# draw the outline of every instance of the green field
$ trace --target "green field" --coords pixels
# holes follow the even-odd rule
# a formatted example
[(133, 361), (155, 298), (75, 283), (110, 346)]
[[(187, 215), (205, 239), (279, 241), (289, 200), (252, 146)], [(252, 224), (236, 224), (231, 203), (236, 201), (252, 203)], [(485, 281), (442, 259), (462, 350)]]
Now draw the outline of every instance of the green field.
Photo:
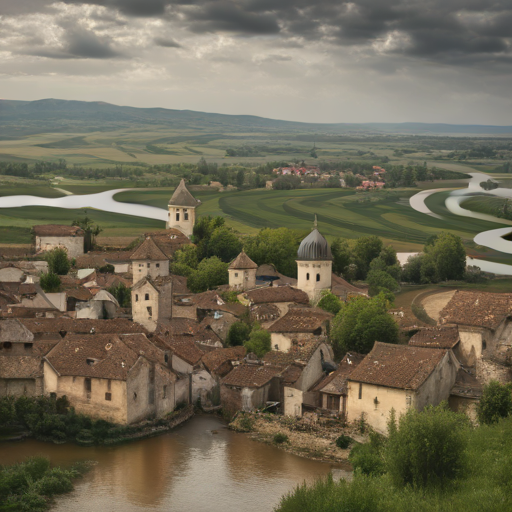
[(82, 218), (86, 215), (94, 220), (103, 230), (101, 234), (102, 237), (126, 237), (137, 236), (147, 231), (165, 229), (165, 223), (161, 221), (112, 213), (91, 209), (83, 209), (71, 210), (59, 208), (36, 206), (18, 208), (0, 209), (0, 244), (26, 244), (31, 243), (30, 227), (40, 224), (63, 224), (70, 225), (75, 218)]

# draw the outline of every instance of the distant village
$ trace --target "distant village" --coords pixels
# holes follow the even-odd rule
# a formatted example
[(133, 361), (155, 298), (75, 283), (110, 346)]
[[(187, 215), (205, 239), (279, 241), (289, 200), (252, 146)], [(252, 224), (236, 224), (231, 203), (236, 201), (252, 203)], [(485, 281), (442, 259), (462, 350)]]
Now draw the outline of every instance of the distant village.
[[(5, 253), (0, 261), (0, 396), (66, 396), (77, 412), (119, 424), (133, 424), (149, 418), (162, 418), (182, 404), (199, 404), (205, 411), (223, 410), (228, 416), (240, 411), (272, 410), (290, 417), (314, 416), (356, 421), (362, 417), (375, 431), (384, 432), (392, 408), (398, 414), (447, 401), (453, 410), (464, 410), (473, 415), (484, 385), (491, 380), (511, 381), (512, 325), (512, 295), (457, 290), (442, 309), (437, 327), (415, 329), (407, 344), (386, 344), (377, 339), (370, 354), (347, 353), (337, 362), (328, 336), (333, 314), (314, 306), (326, 289), (343, 301), (368, 294), (368, 290), (351, 284), (333, 273), (331, 249), (316, 223), (297, 249), (297, 279), (279, 273), (271, 264), (257, 266), (243, 250), (229, 265), (229, 284), (199, 294), (190, 293), (186, 277), (171, 275), (169, 265), (176, 251), (190, 244), (199, 204), (182, 180), (169, 201), (167, 229), (146, 234), (134, 249), (84, 252), (84, 232), (81, 228), (62, 225), (43, 225), (34, 227), (36, 258), (15, 260)], [(271, 350), (259, 357), (242, 346), (226, 346), (226, 337), (232, 324), (244, 320), (256, 321), (271, 335)], [(49, 268), (43, 254), (57, 247), (65, 248), (78, 269), (61, 278), (60, 292), (44, 293), (38, 277)], [(124, 308), (107, 289), (122, 284), (131, 290), (131, 308)], [(319, 175), (316, 166), (275, 168), (274, 174)], [(385, 182), (385, 169), (374, 166), (374, 180), (363, 180), (361, 188), (381, 188)], [(235, 300), (226, 300), (224, 292), (234, 292)], [(399, 320), (400, 310), (388, 313)], [(111, 265), (110, 273), (98, 270)]]

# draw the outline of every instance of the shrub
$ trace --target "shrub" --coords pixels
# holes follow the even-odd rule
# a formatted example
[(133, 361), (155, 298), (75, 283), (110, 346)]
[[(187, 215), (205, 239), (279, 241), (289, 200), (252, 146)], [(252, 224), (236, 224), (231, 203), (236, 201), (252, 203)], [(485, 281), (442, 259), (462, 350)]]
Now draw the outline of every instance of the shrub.
[(362, 474), (375, 476), (383, 474), (385, 471), (385, 465), (383, 455), (383, 451), (385, 444), (384, 438), (378, 434), (374, 433), (371, 433), (369, 442), (364, 444), (356, 444), (352, 449), (349, 456), (349, 459), (355, 471)]
[(61, 275), (67, 275), (70, 269), (70, 263), (68, 259), (68, 255), (66, 250), (62, 248), (57, 247), (46, 254), (46, 260), (49, 266), (49, 272), (54, 274)]
[(274, 443), (279, 444), (281, 444), (287, 442), (289, 440), (287, 435), (282, 433), (276, 433), (273, 438)]
[(61, 282), (60, 278), (57, 274), (50, 272), (46, 273), (42, 273), (40, 276), (40, 285), (45, 293), (56, 293), (60, 290)]
[(484, 387), (481, 399), (477, 407), (477, 413), (478, 419), (481, 424), (490, 424), (498, 422), (499, 420), (512, 414), (512, 388), (511, 384), (501, 384), (496, 381), (492, 381)]
[(336, 446), (339, 448), (343, 449), (347, 449), (352, 442), (352, 439), (348, 436), (344, 435), (340, 435), (336, 440)]
[(58, 468), (54, 468), (49, 474), (44, 476), (34, 484), (32, 489), (36, 494), (50, 497), (59, 494), (63, 494), (69, 492), (73, 489), (73, 485), (69, 477), (69, 475)]
[(106, 265), (99, 267), (98, 271), (102, 273), (108, 273), (113, 274), (115, 271), (115, 267), (111, 264), (106, 264)]
[(465, 467), (465, 452), (467, 444), (467, 433), (468, 419), (463, 413), (455, 413), (449, 410), (446, 404), (442, 404), (436, 407), (429, 406), (421, 413), (414, 409), (410, 409), (405, 415), (401, 416), (397, 427), (393, 414), (389, 423), (389, 436), (386, 452), (387, 469), (394, 483), (400, 485), (410, 484), (416, 487), (439, 486), (444, 484), (460, 475)]
[(239, 423), (239, 429), (243, 431), (248, 432), (252, 430), (254, 426), (254, 420), (252, 416), (243, 414), (239, 420), (238, 425)]
[(252, 330), (248, 342), (247, 340), (244, 344), (248, 352), (253, 352), (256, 356), (260, 358), (264, 356), (265, 354), (271, 350), (271, 336), (269, 332), (263, 329), (257, 324), (255, 324)]
[(232, 324), (229, 329), (226, 339), (226, 346), (235, 346), (242, 345), (249, 340), (251, 333), (251, 326), (244, 322), (239, 321)]

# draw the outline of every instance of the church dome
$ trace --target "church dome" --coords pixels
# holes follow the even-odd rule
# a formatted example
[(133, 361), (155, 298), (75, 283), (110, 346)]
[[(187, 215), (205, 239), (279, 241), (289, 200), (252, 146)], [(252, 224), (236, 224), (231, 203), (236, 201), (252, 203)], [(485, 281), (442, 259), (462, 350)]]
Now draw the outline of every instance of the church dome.
[(299, 260), (304, 260), (308, 261), (313, 260), (332, 260), (331, 250), (327, 241), (320, 233), (316, 227), (315, 227), (307, 237), (303, 239), (299, 247), (297, 255)]

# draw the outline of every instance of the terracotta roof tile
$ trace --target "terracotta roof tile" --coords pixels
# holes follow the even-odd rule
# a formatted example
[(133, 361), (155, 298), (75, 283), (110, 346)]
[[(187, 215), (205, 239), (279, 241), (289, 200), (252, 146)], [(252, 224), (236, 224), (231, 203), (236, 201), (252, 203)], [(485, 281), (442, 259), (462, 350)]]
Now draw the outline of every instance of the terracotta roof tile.
[(446, 354), (447, 350), (414, 347), (403, 345), (396, 345), (376, 342), (373, 349), (350, 375), (347, 380), (389, 387), (403, 389), (418, 389), (434, 370)]
[(258, 265), (247, 256), (247, 254), (243, 251), (233, 260), (229, 266), (229, 269), (257, 269)]
[(75, 236), (83, 237), (84, 233), (82, 229), (76, 226), (69, 226), (63, 225), (50, 224), (46, 225), (39, 225), (33, 226), (33, 230), (35, 235), (41, 237), (77, 237)]
[(366, 356), (362, 354), (354, 353), (347, 353), (338, 365), (338, 369), (330, 374), (314, 387), (312, 391), (320, 391), (326, 393), (341, 395), (346, 394), (347, 390), (346, 381), (350, 375), (364, 359)]
[(41, 357), (33, 356), (6, 356), (0, 355), (0, 378), (5, 379), (29, 379), (41, 377), (43, 376), (43, 367)]
[(286, 314), (271, 325), (268, 330), (269, 332), (280, 333), (288, 332), (307, 333), (313, 333), (322, 327), (323, 324), (331, 319), (334, 315), (318, 308), (291, 308)]
[(159, 323), (157, 329), (157, 333), (167, 336), (172, 335), (170, 336), (185, 334), (192, 334), (199, 331), (201, 329), (199, 324), (196, 320), (187, 318), (172, 317), (172, 319), (164, 322)]
[(179, 336), (174, 336), (165, 340), (175, 354), (180, 358), (192, 365), (198, 364), (201, 360), (204, 354), (202, 350), (197, 347), (195, 337), (192, 335), (181, 335)]
[(116, 333), (120, 334), (139, 333), (147, 333), (147, 330), (141, 325), (126, 319), (113, 319), (103, 320), (81, 319), (59, 318), (37, 318), (35, 319), (21, 319), (20, 322), (30, 331), (34, 334), (47, 333), (58, 333), (62, 332), (71, 333), (91, 334), (91, 331), (97, 334)]
[(413, 335), (409, 341), (409, 345), (418, 347), (452, 349), (460, 340), (458, 329), (457, 327), (445, 327), (443, 328), (428, 328), (422, 329), (414, 335)]
[(165, 365), (165, 353), (153, 343), (143, 334), (123, 334), (119, 336), (121, 340), (124, 343), (137, 354), (143, 356), (150, 361), (164, 365)]
[(191, 207), (195, 207), (199, 205), (199, 201), (194, 198), (187, 188), (183, 178), (174, 192), (169, 202), (169, 205), (176, 206)]
[(281, 287), (270, 287), (255, 289), (247, 292), (246, 294), (250, 301), (255, 304), (264, 303), (272, 303), (289, 302), (309, 304), (309, 298), (307, 294), (301, 290), (288, 286), (283, 286)]
[(164, 261), (169, 259), (164, 253), (157, 245), (151, 237), (147, 237), (141, 244), (138, 248), (136, 248), (130, 257), (130, 260), (134, 261), (141, 260)]
[(168, 258), (172, 259), (175, 252), (180, 249), (185, 245), (192, 245), (190, 239), (179, 230), (174, 228), (154, 232), (146, 233), (144, 237), (150, 237)]
[(203, 356), (202, 360), (207, 369), (211, 372), (215, 372), (220, 366), (226, 362), (233, 361), (238, 361), (244, 358), (246, 354), (246, 349), (242, 345), (233, 347), (218, 349), (213, 350), (207, 353)]
[(195, 306), (200, 309), (215, 311), (224, 311), (232, 314), (236, 316), (242, 316), (247, 310), (246, 306), (240, 303), (235, 303), (225, 302), (215, 290), (199, 293), (191, 297)]
[(222, 385), (241, 387), (258, 388), (263, 386), (269, 382), (274, 377), (280, 374), (282, 370), (282, 368), (265, 365), (244, 364), (234, 368), (222, 381)]
[(495, 330), (500, 324), (512, 311), (512, 294), (508, 294), (466, 291), (456, 291), (452, 298), (440, 313), (440, 323), (445, 324), (454, 324), (482, 327)]
[[(76, 376), (101, 378), (117, 380), (126, 380), (129, 371), (138, 359), (139, 355), (131, 349), (115, 334), (90, 336), (78, 335), (70, 335), (64, 339), (55, 347), (51, 350), (45, 358), (58, 373), (63, 376)], [(94, 363), (89, 365), (88, 360)]]
[(290, 350), (287, 352), (272, 350), (268, 352), (263, 356), (263, 360), (267, 363), (272, 365), (285, 366), (295, 363), (307, 364), (317, 349), (325, 341), (317, 339), (315, 340), (301, 341), (297, 344), (293, 344)]

